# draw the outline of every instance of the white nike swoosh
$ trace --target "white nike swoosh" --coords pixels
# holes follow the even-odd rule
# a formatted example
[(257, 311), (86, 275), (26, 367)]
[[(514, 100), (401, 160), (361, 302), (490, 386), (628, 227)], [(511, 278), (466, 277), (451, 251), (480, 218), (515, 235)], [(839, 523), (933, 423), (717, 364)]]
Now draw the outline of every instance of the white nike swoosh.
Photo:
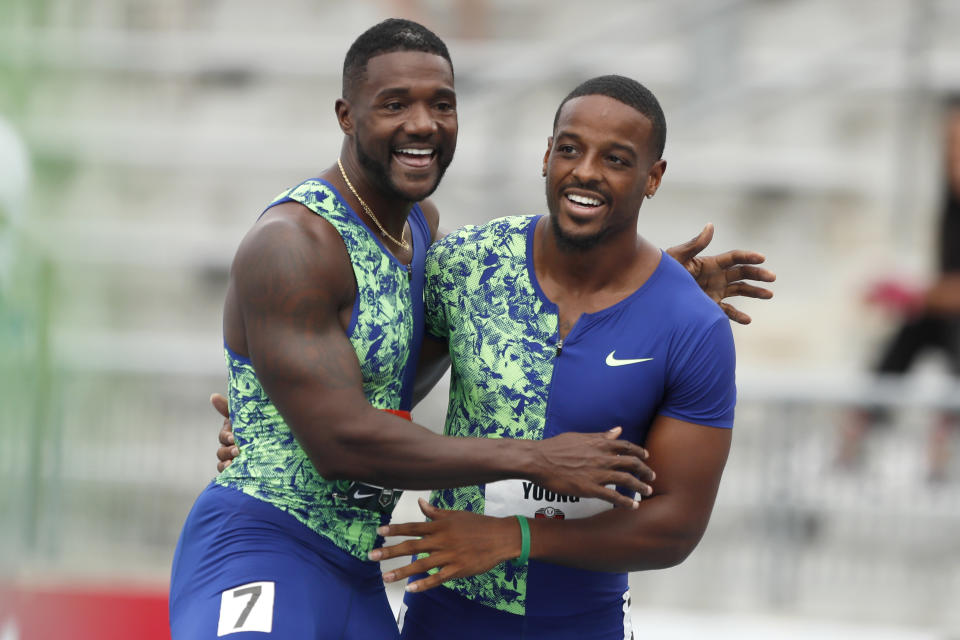
[(352, 497), (357, 500), (363, 499), (371, 497), (378, 495), (379, 494), (375, 493), (362, 494), (358, 492), (355, 492)]
[(618, 359), (614, 357), (615, 351), (611, 351), (606, 358), (605, 363), (609, 366), (613, 367), (645, 362), (653, 360), (653, 358), (623, 359)]

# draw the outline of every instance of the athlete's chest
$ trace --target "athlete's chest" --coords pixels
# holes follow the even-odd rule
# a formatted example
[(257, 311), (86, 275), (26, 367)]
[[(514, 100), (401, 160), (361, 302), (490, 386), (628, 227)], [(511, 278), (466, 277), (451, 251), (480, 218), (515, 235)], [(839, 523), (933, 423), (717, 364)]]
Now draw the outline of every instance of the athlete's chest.
[[(527, 437), (549, 437), (565, 431), (601, 431), (617, 426), (624, 427), (626, 438), (641, 442), (664, 396), (668, 367), (670, 338), (661, 329), (654, 309), (645, 307), (642, 300), (627, 301), (596, 313), (577, 313), (565, 332), (560, 329), (565, 317), (560, 307), (519, 286), (510, 297), (494, 307), (486, 307), (483, 313), (472, 314), (455, 330), (453, 368), (464, 389), (482, 396), (486, 404), (506, 398), (512, 407), (523, 408), (514, 412), (518, 421), (541, 424), (535, 435), (526, 430)], [(480, 287), (472, 296), (481, 300), (489, 295)]]
[(409, 364), (412, 343), (422, 317), (422, 265), (414, 260), (409, 268), (399, 263), (378, 246), (372, 246), (368, 238), (362, 238), (366, 242), (357, 242), (349, 251), (356, 284), (355, 297), (345, 329), (348, 337), (357, 354), (366, 390), (398, 387)]
[(651, 310), (633, 309), (581, 315), (560, 344), (552, 368), (551, 384), (543, 437), (549, 437), (568, 431), (603, 431), (616, 426), (624, 427), (624, 438), (641, 443), (664, 398), (669, 373), (670, 343), (669, 335), (660, 330)]

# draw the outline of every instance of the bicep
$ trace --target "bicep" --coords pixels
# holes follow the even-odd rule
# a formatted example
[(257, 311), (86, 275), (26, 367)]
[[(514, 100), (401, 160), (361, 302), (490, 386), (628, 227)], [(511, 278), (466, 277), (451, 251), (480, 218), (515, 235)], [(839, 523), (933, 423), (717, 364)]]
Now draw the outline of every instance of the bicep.
[(583, 519), (568, 519), (561, 521), (540, 519), (530, 522), (537, 559), (580, 568), (604, 571), (632, 571), (667, 568), (682, 562), (698, 544), (707, 526), (730, 445), (730, 430), (694, 424), (660, 415), (654, 419), (645, 444), (650, 454), (647, 462), (656, 473), (653, 495), (642, 500), (637, 510), (611, 509)]
[(650, 455), (648, 463), (656, 472), (656, 479), (653, 483), (654, 493), (651, 499), (660, 499), (664, 504), (669, 503), (670, 512), (687, 527), (693, 527), (701, 535), (709, 519), (732, 441), (732, 429), (700, 425), (661, 415), (655, 419), (647, 436), (646, 445)]
[[(355, 352), (339, 325), (334, 311), (329, 319), (321, 319), (324, 314), (311, 312), (299, 307), (294, 313), (268, 312), (247, 323), (247, 341), (252, 361), (258, 377), (284, 417), (288, 418), (286, 409), (298, 408), (305, 403), (322, 405), (327, 401), (360, 390), (362, 383), (360, 368)], [(309, 317), (313, 322), (302, 320)]]
[(239, 305), (243, 316), (249, 355), (260, 382), (295, 434), (312, 427), (319, 421), (335, 419), (363, 401), (362, 379), (356, 355), (338, 320), (338, 313), (344, 297), (344, 288), (336, 284), (345, 280), (334, 251), (319, 251), (314, 239), (306, 238), (296, 229), (285, 228), (265, 231), (238, 254), (238, 264), (235, 274)]

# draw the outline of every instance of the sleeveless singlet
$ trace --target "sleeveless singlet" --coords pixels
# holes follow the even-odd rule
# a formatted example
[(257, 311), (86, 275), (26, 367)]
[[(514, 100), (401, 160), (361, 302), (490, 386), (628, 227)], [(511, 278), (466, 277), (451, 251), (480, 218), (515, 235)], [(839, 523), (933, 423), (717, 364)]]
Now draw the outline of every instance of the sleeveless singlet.
[[(401, 491), (348, 481), (328, 482), (316, 470), (260, 384), (250, 359), (224, 348), (229, 375), (229, 407), (239, 456), (215, 479), (218, 485), (233, 488), (285, 511), (350, 554), (364, 560), (377, 541), (376, 527), (388, 522)], [(313, 178), (279, 195), (270, 206), (295, 200), (329, 222), (340, 233), (349, 254), (358, 289), (347, 334), (360, 362), (364, 392), (372, 407), (386, 410), (409, 411), (423, 325), (422, 298), (425, 253), (430, 241), (430, 231), (419, 205), (413, 208), (408, 218), (413, 238), (413, 259), (408, 267), (397, 260), (328, 183)]]

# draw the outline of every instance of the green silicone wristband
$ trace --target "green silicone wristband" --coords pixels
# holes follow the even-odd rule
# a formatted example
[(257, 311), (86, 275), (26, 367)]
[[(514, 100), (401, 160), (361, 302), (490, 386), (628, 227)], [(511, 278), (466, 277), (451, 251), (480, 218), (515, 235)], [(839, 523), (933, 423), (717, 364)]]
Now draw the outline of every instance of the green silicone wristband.
[(521, 552), (520, 556), (510, 561), (513, 565), (518, 567), (526, 564), (529, 558), (530, 550), (530, 533), (529, 524), (527, 518), (520, 515), (516, 515), (521, 531)]

